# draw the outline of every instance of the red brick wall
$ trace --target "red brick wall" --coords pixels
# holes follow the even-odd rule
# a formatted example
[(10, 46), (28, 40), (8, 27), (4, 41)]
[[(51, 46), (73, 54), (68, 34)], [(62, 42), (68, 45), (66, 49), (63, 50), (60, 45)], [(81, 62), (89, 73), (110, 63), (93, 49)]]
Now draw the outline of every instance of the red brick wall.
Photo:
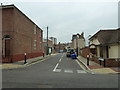
[[(11, 36), (10, 45), (10, 55), (14, 62), (15, 61), (22, 60), (23, 58), (23, 54), (25, 53), (29, 53), (28, 58), (41, 56), (42, 55), (41, 52), (43, 52), (43, 48), (42, 43), (43, 35), (42, 35), (43, 33), (41, 29), (37, 26), (36, 27), (36, 32), (38, 33), (34, 34), (34, 24), (35, 26), (34, 22), (33, 22), (26, 16), (20, 11), (16, 8), (14, 7), (12, 8), (8, 8), (1, 10), (3, 11), (2, 15), (3, 13), (3, 17), (2, 19), (3, 23), (2, 27), (3, 25), (3, 36), (5, 35), (9, 35)], [(34, 49), (34, 40), (38, 41), (36, 43), (36, 49)], [(39, 55), (38, 53), (39, 51)], [(7, 57), (6, 59), (8, 59)]]
[[(119, 66), (120, 68), (120, 62), (119, 62), (114, 59), (108, 59), (108, 61), (107, 59), (105, 63), (106, 67), (118, 67)], [(86, 58), (87, 58), (88, 53), (89, 55), (90, 50), (87, 46), (86, 48), (83, 48), (81, 52), (81, 55)], [(95, 62), (99, 64), (101, 63), (99, 62), (101, 61), (97, 60), (98, 59), (94, 57), (90, 60)], [(104, 65), (104, 63), (102, 62), (103, 67)]]
[(111, 58), (110, 60), (106, 60), (106, 66), (111, 67), (118, 67), (119, 66), (120, 68), (120, 65), (117, 65), (120, 63), (114, 59), (112, 60)]
[[(28, 52), (26, 53), (37, 52), (42, 51), (42, 36), (41, 38), (42, 34), (42, 30), (36, 26), (37, 33), (35, 35), (34, 32), (34, 23), (20, 12), (19, 10), (15, 9), (14, 10), (14, 19), (15, 17), (14, 22), (15, 25), (14, 26), (15, 36), (14, 34), (15, 38), (14, 39), (18, 38), (16, 39), (19, 39), (15, 41), (16, 45), (15, 43), (13, 47), (16, 49), (17, 49), (18, 45), (19, 42), (20, 47), (22, 44), (22, 49), (25, 49), (23, 50), (16, 50), (19, 51), (19, 53), (21, 53)], [(37, 49), (34, 49), (34, 40), (37, 40)], [(23, 41), (21, 42), (18, 41)]]
[[(5, 8), (3, 9), (2, 10), (2, 27), (3, 31), (9, 33), (11, 31), (13, 31), (13, 8), (8, 8), (10, 9)], [(1, 10), (1, 9), (0, 8), (0, 10)], [(4, 25), (4, 26), (3, 27), (3, 25)]]
[[(120, 67), (120, 63), (114, 59), (109, 59), (105, 61), (105, 66), (108, 67)], [(97, 63), (100, 64), (100, 61), (95, 58), (94, 58), (91, 60)], [(102, 62), (103, 67), (104, 65), (103, 60)]]
[[(24, 60), (25, 58), (24, 54), (17, 54), (15, 55), (10, 55), (12, 56), (8, 59), (3, 59), (2, 63), (3, 62), (12, 62), (10, 61), (14, 62)], [(27, 53), (26, 59), (27, 58), (28, 59), (37, 57), (42, 56), (43, 56), (43, 53), (41, 52), (38, 52), (34, 53)]]
[(81, 55), (86, 58), (87, 56), (90, 52), (90, 51), (89, 47), (85, 47), (87, 48), (83, 48), (81, 51)]

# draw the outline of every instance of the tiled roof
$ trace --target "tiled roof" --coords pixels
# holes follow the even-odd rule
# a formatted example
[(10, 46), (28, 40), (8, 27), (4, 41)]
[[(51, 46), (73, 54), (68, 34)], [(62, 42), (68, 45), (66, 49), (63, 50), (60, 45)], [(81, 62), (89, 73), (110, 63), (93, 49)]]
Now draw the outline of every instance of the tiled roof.
[(120, 28), (118, 29), (105, 30), (101, 30), (99, 31), (88, 40), (91, 40), (95, 38), (97, 38), (101, 45), (102, 44), (109, 44), (116, 43), (120, 42)]

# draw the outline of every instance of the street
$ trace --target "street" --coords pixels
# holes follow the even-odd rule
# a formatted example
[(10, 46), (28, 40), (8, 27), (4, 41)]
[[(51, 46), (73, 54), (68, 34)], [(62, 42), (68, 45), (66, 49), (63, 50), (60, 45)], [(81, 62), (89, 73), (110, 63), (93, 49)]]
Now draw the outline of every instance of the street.
[(78, 60), (72, 60), (72, 59), (68, 57), (67, 58), (65, 53), (61, 53), (54, 56), (52, 56), (43, 61), (36, 64), (34, 64), (30, 66), (22, 68), (16, 69), (3, 70), (2, 73), (2, 79), (3, 88), (118, 88), (118, 74), (92, 74), (84, 71), (80, 66), (77, 61)]

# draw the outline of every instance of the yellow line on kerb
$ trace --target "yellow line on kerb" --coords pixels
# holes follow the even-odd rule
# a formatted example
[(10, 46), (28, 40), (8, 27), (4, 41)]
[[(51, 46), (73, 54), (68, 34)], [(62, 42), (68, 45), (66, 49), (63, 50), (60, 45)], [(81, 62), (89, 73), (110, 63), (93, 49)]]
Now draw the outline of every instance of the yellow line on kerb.
[(25, 66), (30, 66), (44, 61), (47, 59), (42, 59), (44, 60), (37, 61), (28, 65)]
[[(25, 66), (30, 66), (36, 64), (44, 61), (48, 59), (46, 58), (49, 58), (49, 56), (45, 58), (44, 59), (39, 61), (39, 60), (33, 63), (27, 65)], [(50, 55), (53, 56), (55, 55)]]

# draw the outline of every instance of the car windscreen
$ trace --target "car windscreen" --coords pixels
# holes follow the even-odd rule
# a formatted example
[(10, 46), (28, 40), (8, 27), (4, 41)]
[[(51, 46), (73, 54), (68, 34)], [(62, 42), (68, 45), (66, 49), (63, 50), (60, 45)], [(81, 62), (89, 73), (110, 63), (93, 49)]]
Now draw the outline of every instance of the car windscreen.
[(71, 49), (68, 49), (67, 53), (68, 52), (73, 52), (75, 50)]

